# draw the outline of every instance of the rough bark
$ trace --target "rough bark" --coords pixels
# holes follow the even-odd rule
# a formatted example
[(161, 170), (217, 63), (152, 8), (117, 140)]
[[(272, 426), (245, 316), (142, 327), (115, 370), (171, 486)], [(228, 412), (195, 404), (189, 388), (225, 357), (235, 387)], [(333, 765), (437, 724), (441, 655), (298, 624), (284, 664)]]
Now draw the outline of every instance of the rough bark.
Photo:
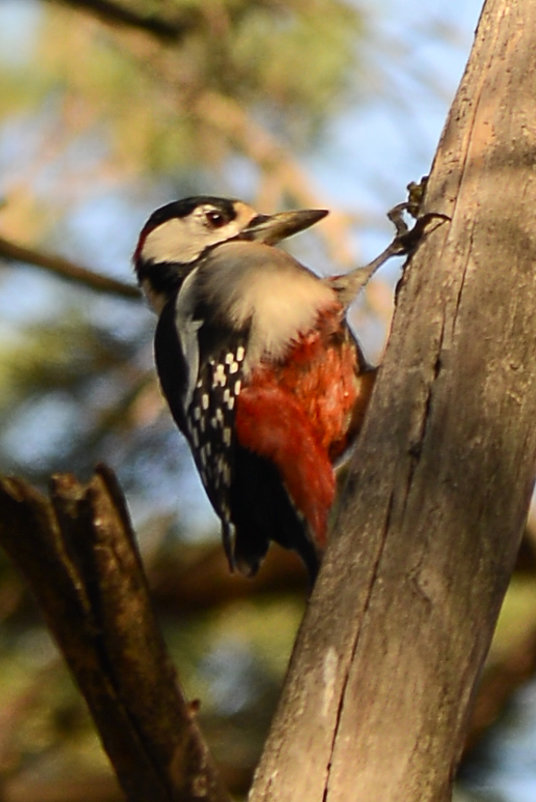
[(90, 709), (102, 741), (129, 802), (227, 802), (227, 796), (195, 720), (195, 707), (186, 702), (151, 608), (147, 585), (122, 494), (111, 471), (101, 466), (88, 485), (81, 485), (70, 475), (60, 475), (52, 481), (51, 502), (21, 480), (7, 479), (0, 481), (0, 542), (23, 573)]
[(423, 802), (449, 799), (475, 685), (488, 647), (523, 529), (535, 473), (536, 449), (536, 314), (535, 152), (536, 108), (534, 101), (536, 2), (489, 0), (484, 9), (470, 60), (444, 130), (428, 186), (425, 211), (445, 212), (453, 219), (426, 238), (407, 267), (399, 291), (389, 344), (353, 463), (341, 514), (296, 644), (283, 694), (250, 797), (251, 802), (298, 800), (333, 802)]

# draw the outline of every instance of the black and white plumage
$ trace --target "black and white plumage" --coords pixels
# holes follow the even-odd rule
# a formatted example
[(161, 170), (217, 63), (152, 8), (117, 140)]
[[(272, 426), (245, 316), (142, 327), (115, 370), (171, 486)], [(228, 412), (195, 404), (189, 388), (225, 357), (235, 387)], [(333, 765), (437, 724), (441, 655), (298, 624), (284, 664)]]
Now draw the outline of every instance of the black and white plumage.
[(255, 573), (271, 539), (299, 552), (314, 577), (326, 533), (328, 515), (334, 496), (333, 462), (345, 451), (359, 429), (374, 377), (344, 319), (347, 305), (375, 269), (395, 251), (386, 252), (369, 266), (332, 279), (319, 278), (274, 244), (320, 220), (328, 212), (311, 209), (263, 216), (241, 201), (197, 196), (168, 204), (152, 214), (141, 232), (134, 258), (138, 280), (159, 317), (155, 338), (155, 358), (161, 386), (176, 423), (188, 441), (210, 501), (221, 520), (225, 548), (231, 568), (237, 566), (247, 574)]

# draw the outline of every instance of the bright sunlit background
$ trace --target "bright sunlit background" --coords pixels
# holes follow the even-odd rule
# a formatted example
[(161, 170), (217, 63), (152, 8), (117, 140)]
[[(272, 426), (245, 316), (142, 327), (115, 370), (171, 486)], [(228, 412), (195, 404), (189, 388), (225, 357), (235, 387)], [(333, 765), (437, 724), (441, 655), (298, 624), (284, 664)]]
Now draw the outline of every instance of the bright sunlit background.
[[(241, 197), (264, 212), (303, 205), (330, 208), (333, 214), (315, 231), (296, 239), (291, 249), (317, 272), (341, 271), (375, 256), (392, 237), (385, 211), (405, 198), (407, 184), (428, 172), (447, 112), (467, 60), (480, 11), (480, 0), (455, 0), (444, 4), (385, 1), (221, 0), (212, 4), (195, 0), (123, 0), (123, 5), (171, 19), (185, 15), (191, 30), (178, 44), (163, 42), (146, 32), (116, 26), (53, 0), (1, 0), (0, 15), (0, 238), (29, 248), (66, 257), (91, 269), (132, 284), (130, 257), (143, 222), (154, 208), (177, 197), (203, 193)], [(0, 246), (0, 456), (2, 473), (16, 473), (44, 488), (51, 472), (70, 471), (86, 479), (97, 462), (105, 461), (116, 470), (127, 495), (170, 644), (189, 694), (203, 699), (204, 723), (230, 783), (238, 794), (245, 788), (265, 733), (303, 605), (303, 589), (294, 569), (264, 592), (234, 591), (212, 605), (193, 595), (182, 609), (175, 595), (173, 567), (213, 549), (219, 535), (216, 522), (193, 471), (189, 454), (162, 404), (152, 369), (153, 317), (141, 303), (65, 281), (36, 266), (4, 260)], [(10, 801), (28, 789), (42, 789), (78, 774), (84, 778), (85, 799), (111, 799), (106, 763), (78, 699), (18, 580), (2, 561), (0, 657), (0, 764)], [(464, 770), (463, 794), (473, 799), (522, 802), (536, 799), (536, 690), (531, 683), (514, 699), (507, 716)], [(352, 310), (352, 321), (372, 362), (380, 359), (392, 310), (392, 292), (401, 264), (386, 266)], [(503, 644), (532, 630), (533, 581), (522, 579), (502, 624)]]

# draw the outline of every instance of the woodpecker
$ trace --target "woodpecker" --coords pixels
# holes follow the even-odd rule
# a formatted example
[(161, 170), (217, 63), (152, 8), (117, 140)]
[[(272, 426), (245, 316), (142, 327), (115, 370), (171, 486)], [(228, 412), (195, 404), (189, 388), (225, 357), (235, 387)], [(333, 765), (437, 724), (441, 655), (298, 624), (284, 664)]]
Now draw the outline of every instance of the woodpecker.
[(141, 231), (133, 259), (138, 281), (158, 317), (155, 336), (155, 360), (161, 387), (175, 421), (188, 442), (205, 490), (222, 524), (223, 541), (230, 568), (254, 576), (272, 540), (299, 553), (314, 581), (325, 544), (329, 513), (335, 496), (334, 465), (344, 456), (359, 432), (374, 382), (375, 370), (369, 365), (345, 318), (348, 305), (375, 270), (390, 256), (408, 251), (402, 223), (396, 239), (374, 262), (341, 276), (321, 278), (275, 245), (282, 240), (318, 222), (328, 213), (324, 210), (298, 210), (269, 215), (260, 214), (241, 200), (204, 196), (177, 200), (154, 211)]

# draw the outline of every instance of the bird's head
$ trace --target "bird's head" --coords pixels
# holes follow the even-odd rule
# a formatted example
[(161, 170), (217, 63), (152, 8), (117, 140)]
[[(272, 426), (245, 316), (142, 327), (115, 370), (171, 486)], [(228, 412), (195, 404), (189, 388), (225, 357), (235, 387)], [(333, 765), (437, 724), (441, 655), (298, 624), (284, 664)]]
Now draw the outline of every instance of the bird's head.
[(261, 215), (243, 201), (206, 196), (196, 196), (170, 203), (156, 210), (150, 217), (141, 231), (133, 259), (138, 280), (153, 308), (158, 312), (188, 274), (204, 257), (208, 251), (221, 244), (233, 240), (255, 241), (272, 245), (314, 224), (328, 213), (324, 210), (300, 210), (283, 212), (272, 215)]

